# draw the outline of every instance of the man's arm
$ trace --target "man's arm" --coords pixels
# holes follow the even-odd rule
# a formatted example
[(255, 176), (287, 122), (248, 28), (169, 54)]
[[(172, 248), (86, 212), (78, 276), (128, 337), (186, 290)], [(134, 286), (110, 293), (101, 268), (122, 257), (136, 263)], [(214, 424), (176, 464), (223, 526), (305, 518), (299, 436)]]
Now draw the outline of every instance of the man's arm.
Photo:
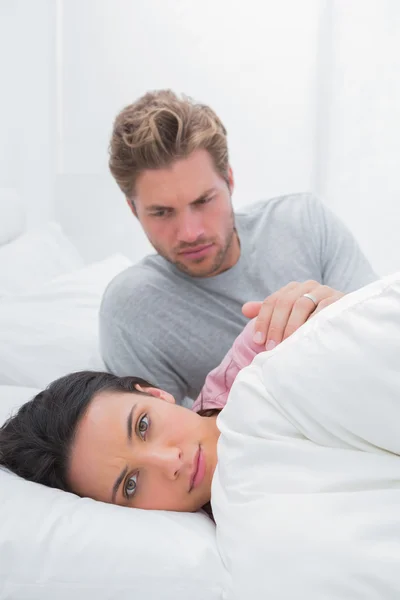
[(354, 291), (374, 281), (378, 278), (353, 235), (340, 219), (322, 203), (317, 200), (314, 196), (310, 195), (307, 199), (307, 212), (305, 216), (308, 221), (305, 225), (309, 232), (309, 242), (315, 244), (315, 251), (320, 255), (321, 275), (321, 283), (345, 293)]
[[(354, 291), (376, 280), (377, 276), (351, 233), (339, 219), (312, 195), (304, 195), (301, 202), (296, 205), (301, 208), (287, 218), (296, 219), (294, 232), (299, 239), (300, 247), (310, 262), (318, 266), (320, 281), (292, 282), (268, 297), (262, 302), (249, 302), (244, 305), (243, 312), (248, 318), (257, 317), (254, 333), (259, 335), (257, 342), (271, 349), (298, 329), (310, 316), (336, 301), (346, 293)], [(312, 299), (303, 296), (310, 293)]]

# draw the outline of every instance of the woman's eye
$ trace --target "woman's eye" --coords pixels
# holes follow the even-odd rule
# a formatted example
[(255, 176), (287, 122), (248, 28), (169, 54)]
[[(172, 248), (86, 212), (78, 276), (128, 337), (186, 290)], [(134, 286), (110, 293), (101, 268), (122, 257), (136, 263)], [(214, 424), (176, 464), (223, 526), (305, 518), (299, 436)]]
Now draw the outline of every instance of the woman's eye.
[(145, 439), (150, 423), (149, 424), (149, 419), (147, 415), (143, 415), (139, 420), (138, 422), (137, 429), (138, 433), (142, 439)]
[(133, 475), (126, 481), (125, 488), (125, 494), (127, 498), (131, 498), (135, 494), (137, 485), (137, 475)]

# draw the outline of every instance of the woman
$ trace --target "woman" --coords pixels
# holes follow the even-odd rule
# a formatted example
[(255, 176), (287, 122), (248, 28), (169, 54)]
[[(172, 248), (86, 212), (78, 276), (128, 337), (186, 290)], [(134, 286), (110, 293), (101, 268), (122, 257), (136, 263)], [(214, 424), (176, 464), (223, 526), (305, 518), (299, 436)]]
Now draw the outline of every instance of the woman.
[[(0, 428), (0, 464), (26, 479), (102, 501), (138, 508), (183, 511), (195, 511), (207, 504), (211, 496), (211, 483), (217, 460), (216, 447), (219, 434), (215, 419), (226, 403), (230, 389), (239, 371), (251, 363), (255, 355), (264, 350), (264, 346), (254, 341), (256, 319), (252, 319), (238, 337), (220, 365), (207, 376), (204, 386), (191, 411), (176, 404), (172, 395), (137, 377), (118, 377), (107, 373), (77, 372), (58, 379), (24, 406)], [(305, 310), (301, 302), (305, 284), (291, 283), (271, 296), (283, 309), (284, 321), (288, 323)], [(305, 294), (312, 302), (316, 312), (344, 295), (338, 293), (318, 304), (309, 294)]]
[(251, 320), (239, 336), (221, 364), (209, 374), (202, 391), (191, 410), (177, 405), (170, 394), (141, 379), (133, 377), (118, 377), (107, 373), (81, 372), (71, 374), (54, 381), (6, 422), (0, 430), (0, 464), (26, 479), (102, 501), (135, 508), (183, 511), (196, 511), (208, 503), (211, 496), (211, 483), (217, 460), (216, 449), (219, 433), (216, 423), (217, 413), (225, 406), (230, 388), (239, 370), (250, 363), (255, 355), (264, 349), (253, 341), (254, 324)]

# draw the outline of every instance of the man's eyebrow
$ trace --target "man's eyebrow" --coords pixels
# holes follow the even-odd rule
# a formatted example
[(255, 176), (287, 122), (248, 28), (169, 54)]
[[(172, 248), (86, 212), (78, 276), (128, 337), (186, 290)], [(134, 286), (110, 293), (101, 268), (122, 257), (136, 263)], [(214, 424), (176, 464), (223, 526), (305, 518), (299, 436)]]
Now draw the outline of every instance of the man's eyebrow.
[(145, 210), (148, 212), (163, 210), (169, 210), (172, 208), (168, 206), (159, 205), (155, 204), (153, 205), (147, 206)]
[[(154, 204), (147, 207), (146, 206), (146, 211), (148, 212), (164, 210), (170, 210), (174, 208), (170, 206)], [(197, 198), (190, 203), (190, 204), (194, 204), (204, 199), (208, 196), (216, 191), (215, 188), (210, 188), (203, 193)]]
[(191, 203), (192, 204), (194, 204), (208, 197), (210, 194), (215, 193), (215, 188), (211, 188), (207, 190)]
[[(133, 442), (132, 441), (133, 423), (133, 418), (137, 405), (134, 403), (131, 409), (128, 414), (126, 422), (127, 432), (127, 438), (129, 443)], [(117, 493), (120, 486), (128, 471), (128, 466), (126, 466), (121, 472), (114, 484), (112, 490), (111, 502), (114, 504)]]

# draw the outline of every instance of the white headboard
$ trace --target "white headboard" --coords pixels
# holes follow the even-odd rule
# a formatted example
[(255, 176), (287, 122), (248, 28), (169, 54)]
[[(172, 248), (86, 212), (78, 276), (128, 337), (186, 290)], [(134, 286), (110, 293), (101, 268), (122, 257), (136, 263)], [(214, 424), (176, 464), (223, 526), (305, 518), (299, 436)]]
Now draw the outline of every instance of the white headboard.
[(103, 175), (87, 174), (89, 175), (73, 174), (58, 175), (56, 181), (55, 206), (55, 218), (61, 225), (64, 232), (73, 243), (86, 262), (102, 259), (114, 253), (120, 253), (128, 257), (132, 262), (136, 262), (150, 252), (154, 251), (148, 241), (140, 225), (128, 207), (127, 202), (110, 175), (107, 173)]

